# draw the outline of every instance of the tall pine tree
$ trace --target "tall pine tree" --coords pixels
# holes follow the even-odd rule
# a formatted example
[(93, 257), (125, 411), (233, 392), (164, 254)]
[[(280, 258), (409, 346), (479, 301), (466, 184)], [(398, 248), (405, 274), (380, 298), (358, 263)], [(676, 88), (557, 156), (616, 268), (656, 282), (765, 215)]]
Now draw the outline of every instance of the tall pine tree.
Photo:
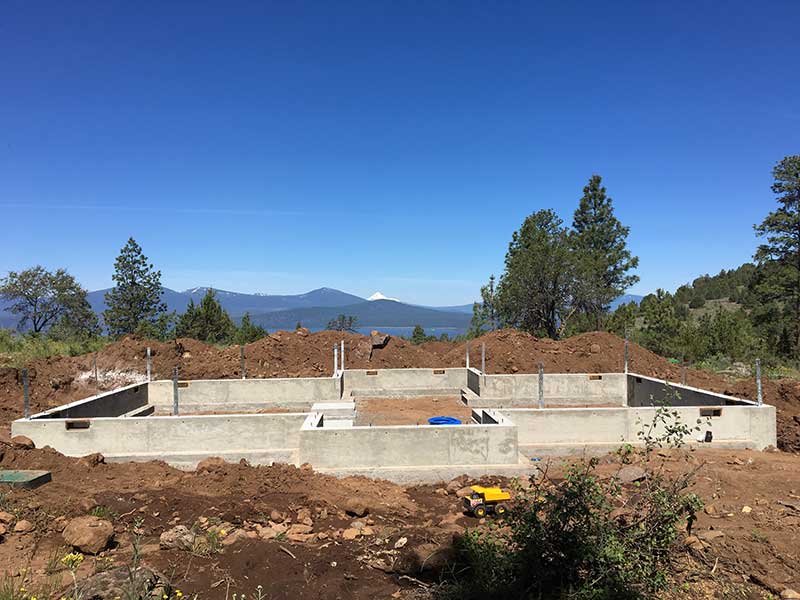
[(800, 358), (800, 155), (786, 157), (774, 167), (772, 191), (777, 195), (778, 209), (769, 213), (762, 223), (755, 227), (757, 235), (766, 239), (756, 250), (755, 258), (761, 268), (753, 285), (753, 290), (759, 300), (759, 307), (753, 318), (777, 329), (780, 342), (783, 351), (795, 359)]
[(163, 293), (160, 280), (161, 272), (155, 270), (143, 253), (141, 248), (133, 238), (129, 238), (116, 260), (113, 278), (115, 285), (104, 297), (108, 308), (102, 314), (110, 335), (117, 336), (134, 333), (141, 322), (155, 323), (160, 313), (166, 311), (166, 304), (160, 301)]
[(615, 217), (611, 198), (607, 196), (599, 175), (593, 175), (584, 189), (580, 204), (574, 214), (572, 240), (578, 269), (577, 276), (581, 279), (580, 309), (594, 316), (597, 328), (601, 328), (603, 319), (611, 302), (640, 279), (628, 272), (638, 266), (638, 257), (632, 256), (625, 243), (630, 230)]

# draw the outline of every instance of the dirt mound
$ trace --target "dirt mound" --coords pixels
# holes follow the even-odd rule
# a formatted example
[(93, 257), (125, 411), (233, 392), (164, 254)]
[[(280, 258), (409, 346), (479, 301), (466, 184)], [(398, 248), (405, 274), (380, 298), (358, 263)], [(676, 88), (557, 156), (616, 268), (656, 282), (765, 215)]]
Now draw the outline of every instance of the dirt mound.
[[(36, 412), (144, 379), (146, 371), (146, 348), (151, 348), (153, 378), (170, 379), (176, 366), (182, 379), (241, 378), (240, 350), (237, 346), (223, 348), (184, 338), (168, 342), (144, 340), (129, 336), (108, 345), (96, 354), (100, 382), (93, 380), (94, 354), (75, 357), (52, 357), (34, 361), (28, 366), (31, 385), (31, 408)], [(393, 336), (384, 348), (373, 348), (369, 338), (358, 334), (329, 331), (314, 333), (302, 329), (297, 331), (278, 331), (244, 347), (246, 375), (257, 378), (329, 376), (333, 370), (333, 346), (345, 340), (345, 367), (362, 369), (459, 367), (465, 365), (466, 343), (428, 342), (418, 345)], [(600, 332), (583, 334), (559, 341), (538, 338), (515, 330), (499, 330), (470, 341), (471, 365), (480, 367), (482, 343), (486, 348), (486, 369), (488, 373), (535, 373), (542, 362), (546, 372), (621, 372), (624, 364), (624, 340), (612, 334)], [(778, 408), (779, 447), (800, 452), (800, 383), (790, 380), (764, 381), (764, 399)], [(22, 415), (22, 394), (21, 375), (16, 369), (0, 368), (0, 440), (7, 436), (10, 421)], [(632, 342), (629, 346), (629, 369), (633, 372), (679, 382), (681, 377), (680, 367)], [(735, 382), (708, 372), (688, 369), (686, 375), (689, 385), (752, 399), (756, 396), (754, 383), (750, 380)]]

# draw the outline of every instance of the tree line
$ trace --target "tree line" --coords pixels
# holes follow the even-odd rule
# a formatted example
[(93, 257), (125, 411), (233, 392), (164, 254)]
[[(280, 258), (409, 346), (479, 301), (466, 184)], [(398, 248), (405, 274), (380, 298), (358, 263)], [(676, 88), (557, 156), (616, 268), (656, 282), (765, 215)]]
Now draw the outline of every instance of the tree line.
[(629, 230), (614, 216), (613, 203), (597, 174), (585, 186), (569, 229), (552, 210), (539, 210), (528, 217), (513, 235), (506, 254), (504, 271), (497, 280), (493, 274), (480, 291), (481, 301), (474, 303), (470, 337), (502, 327), (512, 327), (553, 339), (594, 330), (604, 330), (628, 336), (661, 355), (694, 362), (712, 359), (749, 360), (758, 356), (775, 363), (796, 363), (800, 358), (800, 156), (787, 156), (774, 166), (772, 190), (778, 206), (753, 228), (761, 242), (754, 251), (754, 262), (713, 276), (704, 275), (670, 293), (661, 289), (645, 297), (638, 306), (634, 303), (620, 305), (613, 313), (608, 307), (639, 279), (631, 272), (639, 263), (626, 247)]

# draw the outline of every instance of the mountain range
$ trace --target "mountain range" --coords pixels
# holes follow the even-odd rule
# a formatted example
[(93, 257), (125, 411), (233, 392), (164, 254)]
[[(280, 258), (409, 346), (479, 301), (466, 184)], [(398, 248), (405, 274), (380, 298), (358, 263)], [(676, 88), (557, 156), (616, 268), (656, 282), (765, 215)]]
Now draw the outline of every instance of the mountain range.
[[(289, 295), (249, 294), (215, 289), (216, 297), (234, 320), (239, 321), (245, 313), (249, 313), (253, 322), (270, 330), (294, 328), (298, 322), (313, 330), (323, 329), (329, 321), (341, 314), (357, 317), (358, 330), (410, 328), (418, 324), (426, 329), (445, 330), (455, 333), (463, 333), (468, 328), (472, 312), (472, 304), (438, 307), (423, 306), (405, 303), (377, 292), (367, 299), (335, 289), (322, 287), (303, 294)], [(180, 291), (163, 288), (163, 299), (169, 311), (184, 312), (190, 301), (198, 305), (209, 288), (198, 287)], [(88, 292), (88, 302), (99, 316), (106, 308), (104, 297), (108, 289)], [(19, 319), (7, 311), (0, 300), (0, 328), (14, 328)], [(614, 301), (612, 309), (623, 302), (640, 301), (642, 296), (624, 295)]]

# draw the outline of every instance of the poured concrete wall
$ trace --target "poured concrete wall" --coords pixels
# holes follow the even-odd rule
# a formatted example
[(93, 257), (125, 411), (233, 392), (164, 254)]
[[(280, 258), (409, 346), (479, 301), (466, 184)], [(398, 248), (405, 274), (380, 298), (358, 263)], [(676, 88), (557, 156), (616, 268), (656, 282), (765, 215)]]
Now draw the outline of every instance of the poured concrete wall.
[(517, 428), (498, 416), (502, 423), (495, 425), (418, 426), (357, 427), (335, 429), (314, 426), (307, 420), (300, 434), (300, 462), (307, 462), (316, 467), (334, 469), (356, 468), (452, 466), (461, 465), (509, 465), (518, 463)]
[[(657, 409), (652, 407), (622, 408), (504, 409), (500, 411), (506, 418), (517, 425), (520, 446), (567, 445), (575, 446), (597, 444), (609, 445), (640, 442), (639, 432), (652, 422)], [(693, 433), (686, 441), (692, 441), (703, 436), (706, 430), (713, 432), (713, 442), (760, 449), (776, 445), (775, 412), (774, 406), (735, 406), (719, 407), (718, 416), (704, 417), (705, 412), (718, 413), (701, 407), (676, 407), (683, 423), (693, 428), (699, 419), (701, 430)], [(656, 433), (662, 432), (663, 428), (656, 428)]]
[[(322, 377), (314, 378), (238, 379), (179, 381), (179, 414), (214, 411), (230, 412), (273, 408), (303, 411), (309, 410), (315, 402), (335, 402), (340, 399), (341, 377)], [(173, 382), (161, 380), (150, 383), (149, 402), (158, 408), (171, 410), (173, 405)]]
[(147, 405), (149, 396), (148, 383), (131, 385), (84, 399), (33, 415), (31, 419), (76, 418), (99, 417), (118, 417), (135, 409)]
[[(613, 405), (624, 405), (626, 397), (626, 375), (616, 373), (594, 374), (584, 374), (544, 373), (544, 405), (559, 405), (563, 406), (600, 404)], [(480, 406), (489, 406), (537, 405), (538, 401), (539, 387), (539, 374), (530, 374), (510, 375), (483, 375), (480, 384)]]
[(467, 385), (467, 368), (429, 369), (414, 369), (346, 370), (344, 377), (345, 394), (348, 395), (353, 390), (362, 391), (377, 390), (375, 391), (395, 390), (401, 392), (405, 390), (459, 390)]
[(467, 388), (476, 394), (480, 395), (480, 384), (482, 376), (481, 372), (473, 368), (467, 369)]
[(97, 452), (111, 458), (116, 457), (157, 459), (169, 455), (193, 454), (208, 455), (239, 453), (243, 455), (257, 451), (294, 449), (298, 447), (300, 429), (307, 415), (303, 413), (286, 413), (282, 414), (167, 417), (96, 418), (85, 421), (90, 427), (83, 429), (67, 429), (70, 419), (26, 420), (22, 419), (12, 422), (12, 435), (26, 435), (38, 446), (49, 445), (65, 455), (82, 456)]
[(651, 406), (666, 403), (672, 406), (698, 406), (753, 405), (749, 401), (705, 390), (631, 373), (627, 377), (627, 401), (629, 406)]

